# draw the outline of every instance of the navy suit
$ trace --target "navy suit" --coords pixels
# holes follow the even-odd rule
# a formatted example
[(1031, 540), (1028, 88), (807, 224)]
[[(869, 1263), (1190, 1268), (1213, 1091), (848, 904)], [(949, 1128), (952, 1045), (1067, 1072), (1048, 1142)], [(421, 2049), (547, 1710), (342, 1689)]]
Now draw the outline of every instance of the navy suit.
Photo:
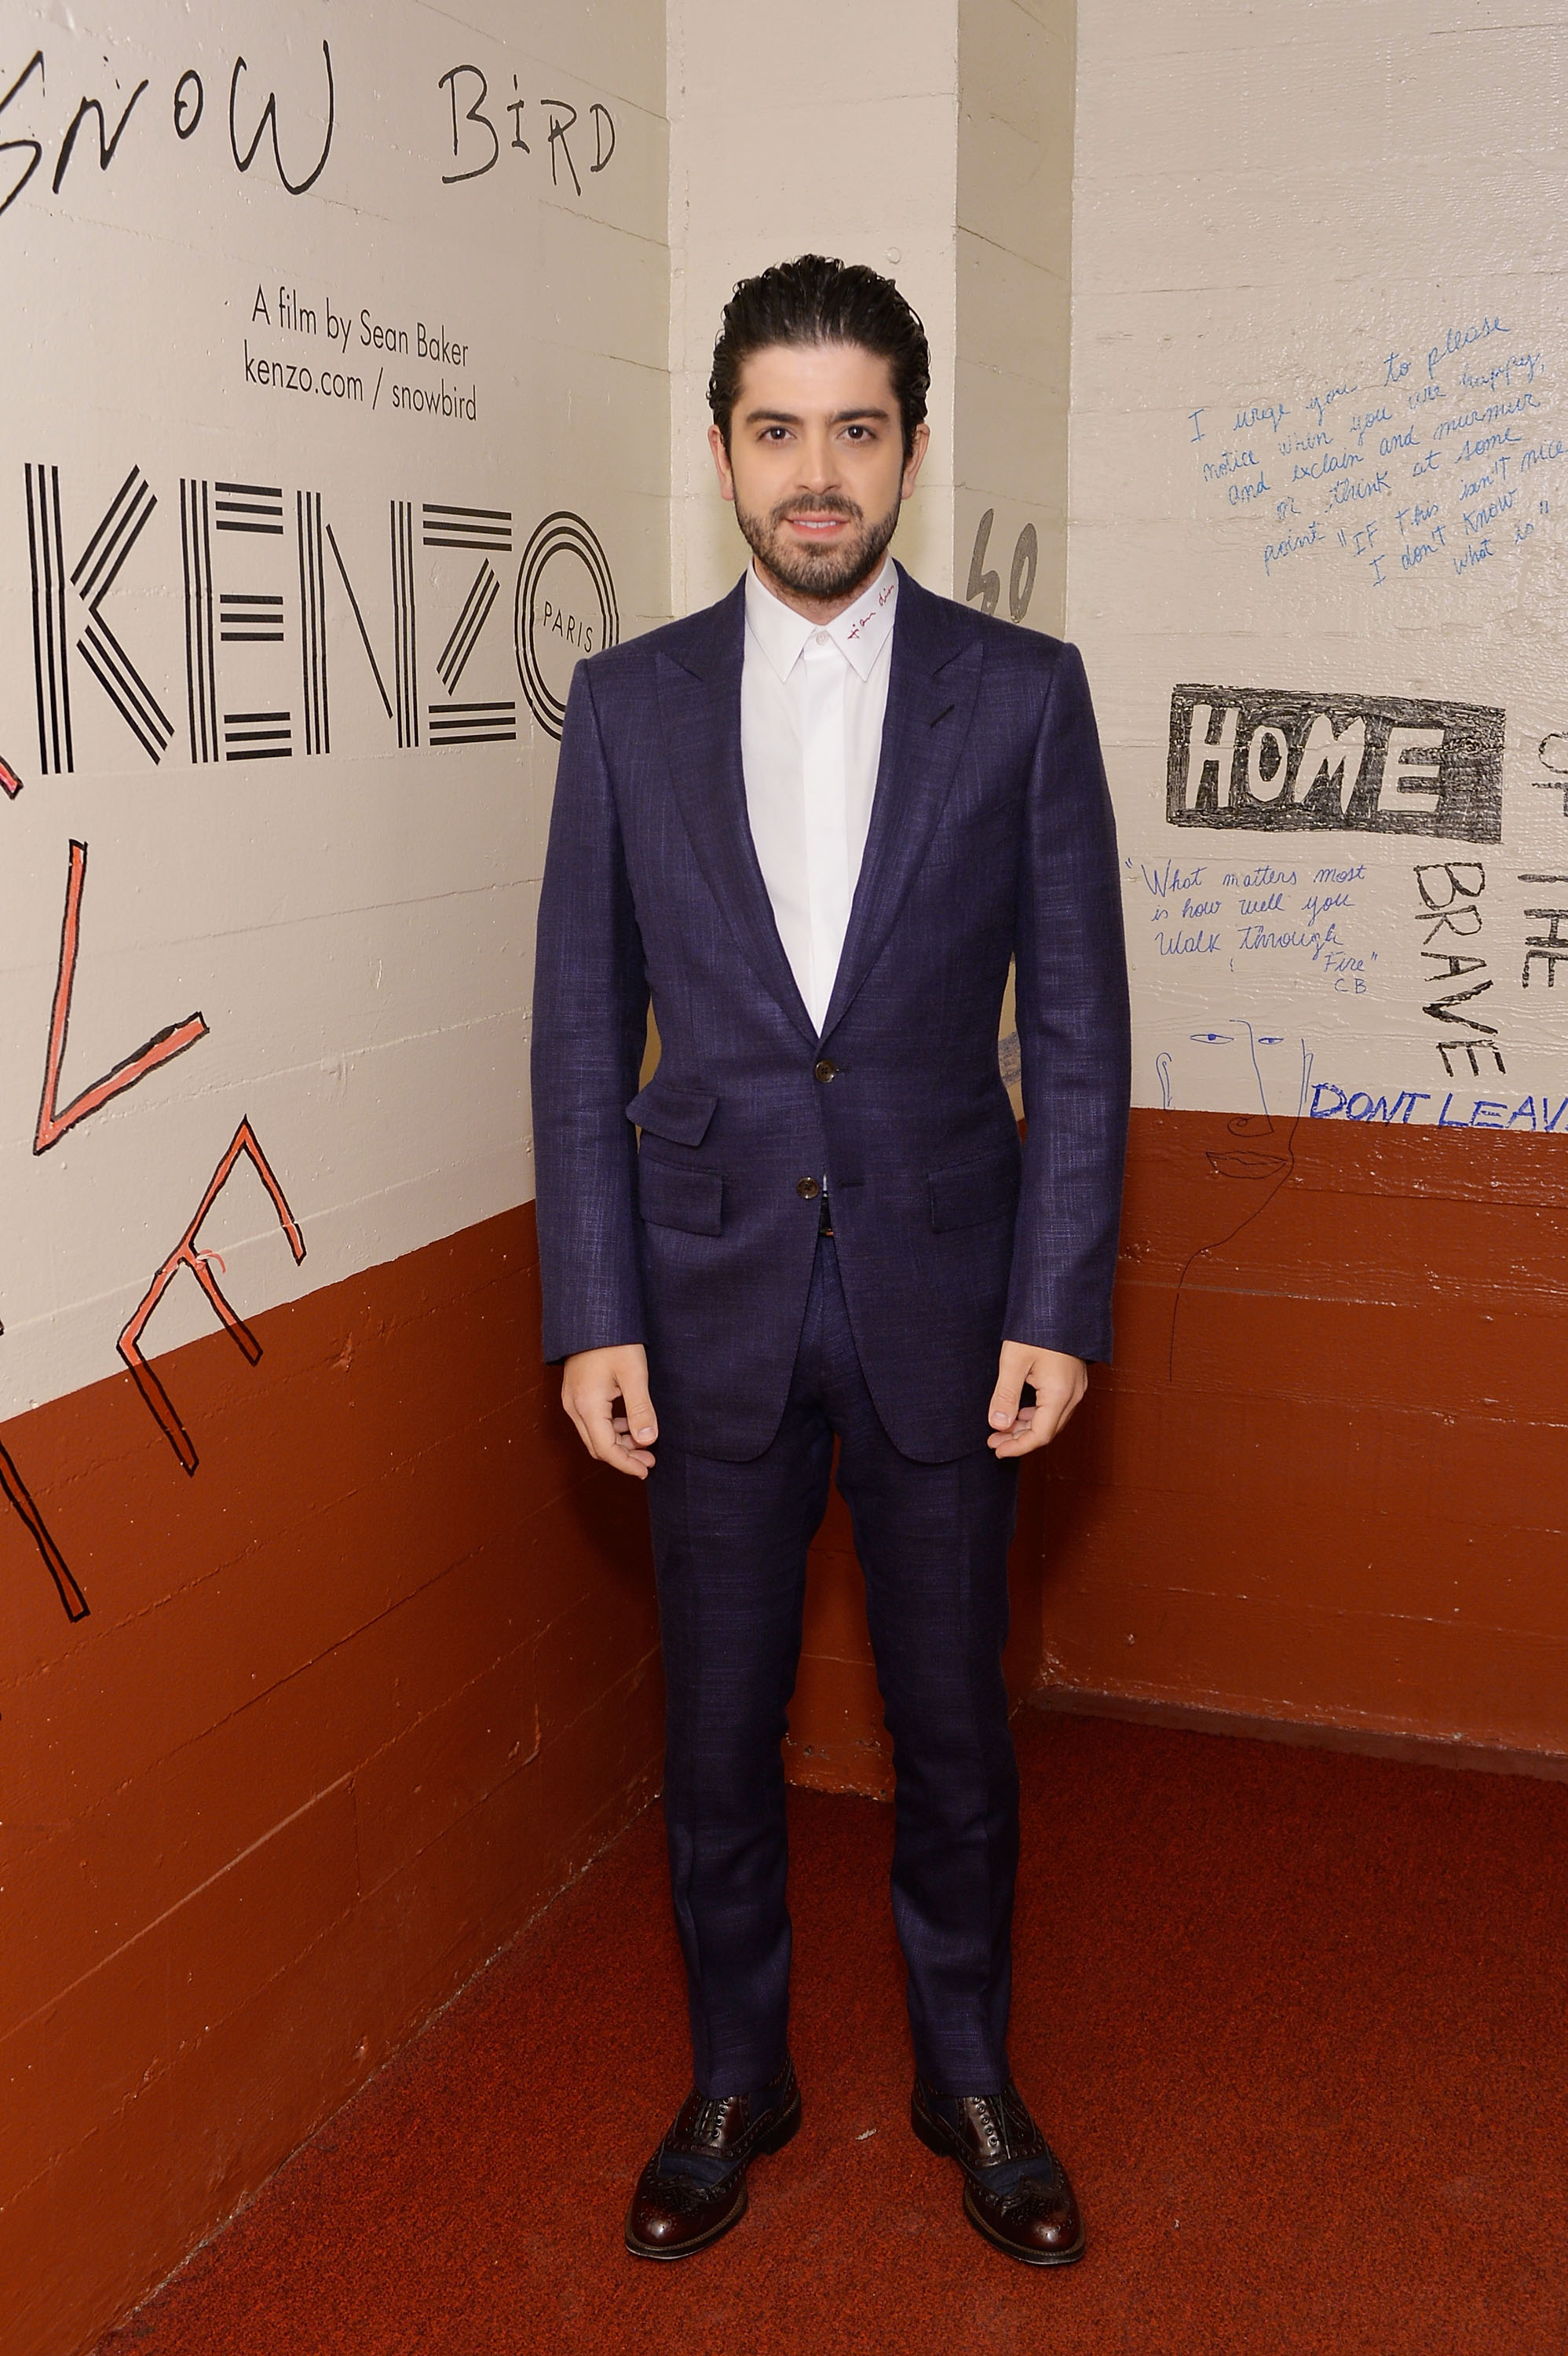
[[(793, 980), (750, 836), (740, 747), (743, 585), (714, 607), (580, 664), (569, 704), (541, 899), (534, 1009), (533, 1088), (546, 1355), (644, 1342), (661, 1434), (650, 1491), (670, 1706), (666, 1794), (677, 1908), (690, 1975), (699, 2085), (721, 2094), (761, 2084), (782, 2058), (788, 1957), (779, 1740), (795, 1669), (805, 1547), (825, 1507), (834, 1439), (859, 1546), (900, 1787), (894, 1904), (909, 1965), (917, 2060), (934, 2084), (976, 2093), (1002, 2083), (1017, 1799), (999, 1665), (1015, 1477), (983, 1444), (1001, 1339), (1105, 1358), (1130, 1075), (1126, 991), (1114, 829), (1083, 669), (1073, 648), (933, 596), (901, 576), (878, 786), (841, 962), (820, 1036)], [(996, 1032), (1012, 958), (1028, 1132), (1022, 1149), (997, 1066)], [(650, 991), (662, 1049), (655, 1078), (637, 1092)], [(834, 1236), (819, 1237), (818, 1179), (827, 1178)]]

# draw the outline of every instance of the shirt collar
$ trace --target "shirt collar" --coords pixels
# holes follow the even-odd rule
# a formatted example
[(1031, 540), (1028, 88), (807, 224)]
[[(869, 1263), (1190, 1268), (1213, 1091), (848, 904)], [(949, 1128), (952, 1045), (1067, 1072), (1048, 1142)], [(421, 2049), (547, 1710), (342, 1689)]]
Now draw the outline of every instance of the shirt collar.
[[(885, 558), (881, 569), (852, 605), (825, 626), (827, 635), (863, 680), (867, 680), (891, 635), (898, 599), (899, 572), (891, 558)], [(747, 626), (780, 680), (786, 679), (819, 625), (783, 603), (761, 580), (752, 565), (745, 573)]]

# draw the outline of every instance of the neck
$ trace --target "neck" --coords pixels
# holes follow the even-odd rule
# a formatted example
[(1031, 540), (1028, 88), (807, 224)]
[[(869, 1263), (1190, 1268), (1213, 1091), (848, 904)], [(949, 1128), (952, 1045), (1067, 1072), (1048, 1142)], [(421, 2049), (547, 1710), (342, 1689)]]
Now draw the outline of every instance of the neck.
[(849, 608), (880, 576), (891, 559), (885, 551), (847, 593), (828, 597), (815, 597), (795, 590), (781, 579), (754, 553), (752, 563), (760, 581), (783, 605), (821, 626)]

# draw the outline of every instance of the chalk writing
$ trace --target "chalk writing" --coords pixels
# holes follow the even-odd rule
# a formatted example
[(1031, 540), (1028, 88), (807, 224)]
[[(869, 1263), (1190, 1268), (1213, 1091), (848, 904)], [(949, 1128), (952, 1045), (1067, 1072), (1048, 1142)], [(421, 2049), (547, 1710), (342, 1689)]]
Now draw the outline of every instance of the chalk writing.
[[(1229, 1249), (1266, 1213), (1295, 1172), (1295, 1141), (1311, 1078), (1312, 1058), (1305, 1041), (1259, 1024), (1247, 1016), (1226, 1014), (1177, 1045), (1176, 1052), (1189, 1067), (1194, 1048), (1201, 1064), (1218, 1058), (1226, 1068), (1227, 1102), (1248, 1109), (1224, 1120), (1224, 1132), (1203, 1149), (1203, 1159), (1215, 1176), (1238, 1183), (1204, 1200), (1209, 1236), (1184, 1259), (1175, 1286), (1168, 1349), (1168, 1376), (1173, 1380), (1181, 1312), (1194, 1269), (1202, 1261)], [(1163, 1106), (1169, 1108), (1179, 1092), (1170, 1048), (1156, 1057)]]
[[(249, 174), (267, 136), (279, 185), (291, 196), (304, 196), (319, 179), (328, 162), (336, 123), (336, 86), (329, 43), (322, 41), (325, 94), (325, 123), (315, 161), (295, 179), (284, 166), (279, 127), (277, 94), (270, 89), (257, 109), (246, 81), (250, 69), (244, 55), (236, 55), (229, 80), (228, 116), (229, 146), (234, 166), (240, 175)], [(60, 139), (50, 185), (51, 195), (59, 196), (88, 115), (96, 118), (99, 170), (108, 172), (149, 80), (144, 76), (120, 111), (112, 133), (101, 100), (83, 94)], [(183, 146), (197, 131), (205, 112), (205, 88), (200, 72), (188, 66), (175, 80), (169, 120), (178, 144)], [(0, 141), (0, 154), (26, 155), (27, 159), (9, 188), (0, 195), (0, 216), (4, 216), (26, 189), (43, 161), (46, 145), (35, 130)], [(0, 97), (1, 118), (36, 79), (36, 98), (47, 97), (46, 53), (39, 48)], [(241, 116), (247, 134), (242, 146)]]
[(1502, 711), (1458, 703), (1181, 684), (1171, 691), (1166, 814), (1171, 825), (1282, 831), (1328, 830), (1423, 834), (1496, 842), (1501, 832)]
[[(438, 112), (432, 116), (435, 159), (451, 165), (439, 172), (441, 186), (453, 187), (485, 177), (507, 155), (528, 157), (559, 197), (579, 199), (589, 183), (611, 167), (621, 141), (615, 116), (602, 98), (581, 104), (564, 97), (524, 94), (514, 73), (508, 99), (495, 94), (484, 68), (463, 61), (436, 78)], [(13, 158), (9, 186), (0, 179), (0, 218), (11, 209), (53, 152), (49, 193), (58, 198), (79, 155), (96, 151), (100, 172), (111, 170), (130, 131), (130, 147), (173, 131), (176, 155), (195, 140), (206, 119), (207, 89), (202, 71), (187, 64), (165, 84), (166, 99), (141, 105), (153, 82), (144, 74), (123, 102), (84, 93), (57, 135), (46, 114), (48, 100), (46, 52), (39, 47), (0, 95), (0, 159)], [(226, 123), (228, 158), (238, 175), (249, 175), (263, 156), (278, 187), (292, 198), (303, 198), (321, 181), (332, 156), (336, 125), (337, 79), (329, 41), (321, 42), (321, 83), (305, 122), (281, 128), (279, 94), (253, 74), (248, 57), (237, 52), (229, 70)], [(96, 140), (78, 148), (91, 117)]]
[[(1527, 921), (1546, 926), (1547, 930), (1526, 933), (1522, 986), (1527, 989), (1531, 985), (1533, 967), (1537, 982), (1543, 975), (1547, 988), (1554, 987), (1557, 966), (1568, 959), (1568, 938), (1561, 929), (1568, 920), (1568, 905), (1527, 906), (1523, 912)], [(1520, 883), (1533, 886), (1554, 886), (1559, 901), (1568, 895), (1568, 874), (1528, 873), (1520, 875)]]
[(228, 118), (230, 150), (239, 173), (248, 173), (256, 157), (264, 133), (270, 132), (272, 157), (280, 184), (292, 196), (302, 196), (315, 185), (325, 169), (330, 153), (336, 121), (336, 92), (329, 44), (324, 39), (322, 45), (326, 90), (326, 123), (319, 155), (313, 167), (299, 180), (291, 179), (283, 165), (279, 137), (276, 93), (269, 91), (249, 144), (242, 155), (238, 133), (238, 110), (241, 77), (249, 71), (244, 56), (236, 57), (230, 80)]
[[(1414, 871), (1420, 904), (1413, 915), (1424, 932), (1420, 956), (1434, 968), (1426, 981), (1467, 982), (1463, 990), (1452, 986), (1421, 1009), (1429, 1019), (1451, 1031), (1458, 1026), (1466, 1035), (1435, 1043), (1447, 1073), (1454, 1075), (1456, 1056), (1463, 1057), (1472, 1074), (1479, 1073), (1481, 1056), (1489, 1056), (1500, 1074), (1506, 1069), (1497, 1027), (1476, 1013), (1455, 1012), (1489, 992), (1494, 985), (1486, 956), (1476, 953), (1483, 927), (1481, 900), (1488, 884), (1484, 865), (1479, 860), (1419, 864)], [(1487, 976), (1483, 980), (1468, 980), (1477, 973)]]
[(1430, 1126), (1446, 1129), (1489, 1129), (1568, 1137), (1568, 1093), (1554, 1100), (1547, 1093), (1517, 1098), (1471, 1096), (1455, 1090), (1445, 1091), (1440, 1103), (1435, 1091), (1385, 1088), (1375, 1096), (1368, 1089), (1347, 1089), (1333, 1081), (1315, 1082), (1307, 1108), (1308, 1118), (1392, 1126)]
[[(1032, 522), (1024, 523), (1015, 542), (1008, 584), (1008, 610), (1011, 620), (1021, 625), (1026, 618), (1035, 585), (1039, 562), (1038, 534)], [(985, 613), (991, 616), (997, 611), (1001, 592), (1000, 574), (985, 564), (996, 509), (988, 507), (980, 517), (971, 557), (965, 599), (971, 604), (978, 599)]]
[[(1568, 443), (1549, 429), (1555, 399), (1546, 359), (1499, 314), (1486, 311), (1474, 320), (1445, 324), (1403, 348), (1395, 344), (1340, 380), (1293, 384), (1243, 402), (1203, 403), (1188, 412), (1189, 440), (1207, 500), (1260, 517), (1256, 555), (1266, 578), (1305, 557), (1313, 565), (1354, 566), (1369, 589), (1434, 577), (1469, 580), (1531, 540), (1551, 513), (1523, 478), (1568, 456)], [(1229, 418), (1230, 438), (1213, 430)]]
[(1358, 940), (1357, 894), (1347, 887), (1365, 880), (1364, 864), (1284, 867), (1266, 861), (1234, 869), (1212, 861), (1136, 862), (1129, 856), (1123, 861), (1126, 881), (1142, 883), (1148, 929), (1157, 958), (1210, 960), (1235, 972), (1239, 962), (1288, 960), (1296, 975), (1337, 997), (1366, 996), (1367, 974), (1379, 954)]
[[(443, 186), (452, 187), (481, 178), (496, 169), (505, 150), (533, 155), (536, 143), (542, 142), (541, 159), (549, 162), (551, 187), (582, 195), (583, 175), (592, 177), (606, 170), (619, 144), (614, 118), (603, 102), (594, 101), (584, 113), (566, 99), (542, 96), (532, 102), (520, 94), (517, 76), (512, 75), (513, 97), (496, 107), (485, 70), (473, 63), (459, 63), (439, 77), (437, 87), (449, 94), (452, 170), (442, 172)], [(530, 104), (541, 118), (532, 144), (522, 135)], [(504, 145), (493, 109), (511, 118), (512, 136)]]

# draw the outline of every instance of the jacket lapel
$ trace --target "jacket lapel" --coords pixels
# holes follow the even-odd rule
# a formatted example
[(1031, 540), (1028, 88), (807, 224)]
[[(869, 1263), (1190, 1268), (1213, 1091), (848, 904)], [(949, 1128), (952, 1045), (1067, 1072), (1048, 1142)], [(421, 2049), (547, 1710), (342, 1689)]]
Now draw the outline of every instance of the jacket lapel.
[(880, 956), (927, 850), (953, 781), (973, 712), (982, 663), (981, 634), (960, 619), (947, 602), (929, 594), (902, 568), (881, 747), (869, 834), (843, 950), (822, 1033), (825, 1041), (843, 1017)]
[(661, 651), (658, 669), (660, 701), (672, 784), (701, 871), (759, 980), (809, 1043), (817, 1039), (780, 938), (750, 830), (741, 759), (741, 683), (745, 626), (744, 578), (727, 597), (693, 618), (682, 635), (678, 654)]

